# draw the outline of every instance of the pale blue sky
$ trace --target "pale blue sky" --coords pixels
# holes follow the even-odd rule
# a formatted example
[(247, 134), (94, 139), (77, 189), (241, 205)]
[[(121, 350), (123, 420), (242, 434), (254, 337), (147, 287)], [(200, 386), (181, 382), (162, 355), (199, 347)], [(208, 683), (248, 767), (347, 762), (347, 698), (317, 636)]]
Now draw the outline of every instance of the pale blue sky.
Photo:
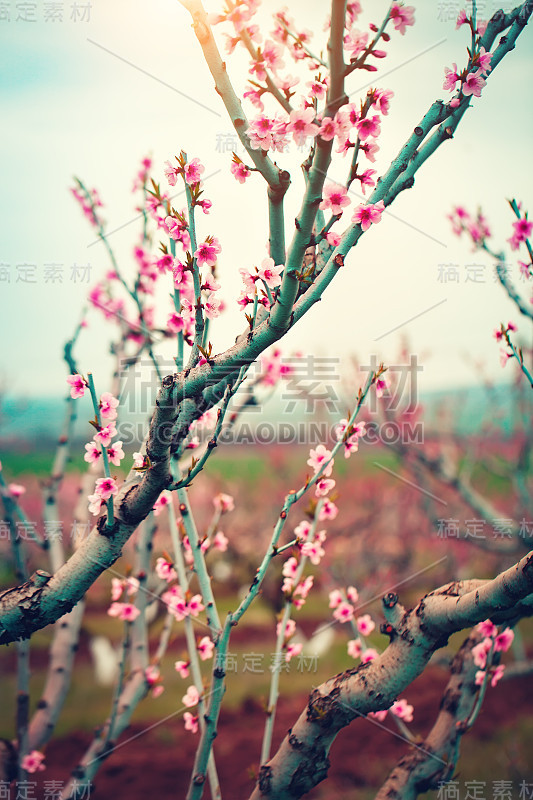
[[(218, 270), (231, 311), (211, 328), (216, 352), (232, 343), (244, 325), (233, 299), (240, 290), (238, 268), (260, 262), (265, 255), (266, 229), (264, 189), (259, 178), (241, 188), (228, 173), (231, 156), (216, 146), (231, 130), (183, 8), (175, 1), (93, 0), (90, 22), (69, 20), (72, 3), (64, 2), (64, 22), (44, 22), (44, 2), (36, 2), (36, 22), (17, 21), (14, 1), (11, 21), (0, 21), (3, 147), (1, 154), (2, 200), (0, 261), (11, 274), (11, 283), (0, 283), (2, 302), (0, 325), (4, 346), (0, 369), (1, 388), (12, 393), (62, 395), (65, 387), (61, 351), (79, 316), (87, 285), (70, 280), (71, 265), (90, 264), (94, 279), (108, 267), (106, 257), (67, 190), (75, 173), (100, 191), (112, 236), (124, 273), (132, 272), (131, 250), (138, 234), (131, 185), (141, 157), (152, 154), (158, 180), (164, 181), (161, 164), (183, 149), (205, 162), (206, 193), (214, 205), (211, 215), (201, 220), (201, 235), (217, 234), (223, 247)], [(527, 89), (532, 79), (532, 32), (529, 28), (520, 38), (516, 50), (505, 58), (460, 126), (453, 142), (446, 143), (418, 174), (414, 189), (399, 197), (381, 223), (365, 235), (321, 303), (292, 331), (283, 348), (326, 355), (356, 352), (363, 361), (372, 353), (386, 360), (396, 359), (400, 332), (409, 336), (410, 346), (424, 360), (423, 389), (476, 382), (469, 359), (485, 361), (487, 374), (501, 379), (497, 347), (491, 336), (493, 328), (509, 316), (526, 328), (493, 278), (490, 264), (452, 236), (446, 216), (455, 201), (473, 208), (480, 201), (502, 245), (510, 233), (511, 218), (505, 199), (513, 195), (531, 206), (532, 149), (530, 133), (533, 120)], [(415, 4), (417, 23), (403, 37), (393, 33), (388, 57), (378, 64), (385, 75), (372, 83), (395, 92), (390, 115), (384, 118), (377, 169), (382, 173), (433, 100), (447, 96), (442, 87), (444, 65), (466, 63), (466, 29), (457, 32), (448, 12), (454, 3)], [(110, 361), (104, 353), (106, 331), (96, 315), (78, 351), (81, 371), (93, 371), (104, 385)], [(291, 2), (291, 13), (321, 39), (324, 2)], [(294, 151), (278, 160), (292, 172), (293, 184), (287, 200), (287, 220), (293, 219), (299, 204), (301, 154)], [(439, 264), (458, 264), (460, 281), (454, 285), (439, 281)], [(37, 264), (35, 284), (17, 282), (17, 264)], [(63, 265), (63, 284), (44, 283), (45, 264)], [(466, 281), (472, 263), (486, 264), (483, 282)], [(243, 59), (227, 60), (236, 85), (242, 85)], [(353, 100), (365, 81), (352, 77)], [(341, 160), (330, 175), (342, 179), (345, 167)], [(387, 3), (373, 2), (376, 23)], [(263, 3), (263, 13), (279, 7), (270, 1)], [(497, 3), (485, 2), (485, 10), (494, 11)]]

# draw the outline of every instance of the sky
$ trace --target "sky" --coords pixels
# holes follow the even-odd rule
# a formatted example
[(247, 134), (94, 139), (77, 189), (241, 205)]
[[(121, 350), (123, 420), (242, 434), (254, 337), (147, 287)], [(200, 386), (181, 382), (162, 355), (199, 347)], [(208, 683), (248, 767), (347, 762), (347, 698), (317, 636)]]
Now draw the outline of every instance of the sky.
[[(228, 310), (210, 329), (215, 353), (232, 344), (245, 325), (235, 300), (240, 290), (239, 268), (259, 264), (266, 255), (267, 229), (265, 186), (258, 175), (241, 187), (229, 172), (234, 136), (184, 9), (176, 0), (95, 0), (91, 3), (55, 3), (64, 19), (47, 19), (49, 3), (3, 3), (0, 24), (0, 63), (2, 107), (0, 284), (2, 355), (0, 362), (0, 392), (51, 397), (65, 394), (65, 372), (61, 349), (79, 321), (87, 290), (110, 266), (105, 252), (68, 191), (75, 174), (100, 192), (111, 241), (125, 277), (133, 274), (132, 252), (141, 230), (132, 183), (143, 156), (153, 157), (155, 178), (164, 185), (163, 162), (184, 150), (205, 164), (205, 193), (213, 202), (212, 213), (199, 221), (200, 235), (215, 234), (223, 245), (217, 271)], [(446, 216), (457, 202), (472, 210), (481, 204), (494, 232), (495, 249), (504, 248), (514, 219), (505, 199), (515, 197), (529, 207), (533, 160), (530, 134), (533, 118), (524, 90), (532, 81), (532, 30), (528, 27), (463, 119), (452, 141), (446, 142), (418, 173), (414, 188), (402, 194), (359, 243), (321, 301), (285, 338), (283, 351), (396, 362), (402, 337), (423, 366), (419, 381), (423, 391), (480, 383), (479, 363), (488, 377), (499, 381), (509, 375), (501, 369), (493, 329), (510, 318), (517, 322), (526, 342), (526, 325), (494, 279), (492, 263), (453, 235)], [(389, 116), (383, 117), (377, 172), (382, 174), (433, 101), (448, 96), (442, 88), (445, 66), (466, 64), (467, 30), (454, 30), (459, 2), (415, 3), (416, 24), (402, 36), (394, 32), (372, 84), (395, 91)], [(93, 312), (76, 352), (82, 373), (93, 372), (100, 387), (108, 382), (111, 361), (107, 351), (110, 329)], [(294, 146), (278, 157), (279, 164), (291, 172), (292, 184), (286, 200), (288, 238), (301, 199), (303, 154)], [(295, 0), (289, 10), (300, 26), (313, 30), (315, 50), (325, 47), (324, 2)], [(248, 60), (238, 54), (228, 58), (228, 68), (237, 90), (243, 90)], [(388, 4), (375, 1), (359, 21), (363, 30), (370, 20), (379, 24)], [(369, 76), (354, 74), (348, 86), (351, 101), (365, 95)], [(347, 166), (339, 155), (329, 177), (342, 181)], [(494, 12), (499, 5), (490, 0), (480, 5), (480, 18)], [(263, 20), (280, 6), (264, 0), (261, 10)], [(33, 21), (21, 19), (20, 7), (33, 7)], [(168, 299), (162, 294), (160, 317), (166, 319)], [(55, 281), (44, 279), (55, 264)], [(207, 10), (218, 11), (222, 4), (212, 1)], [(225, 45), (220, 29), (216, 29), (221, 50)], [(362, 199), (354, 192), (352, 208)], [(446, 280), (455, 271), (456, 281)]]

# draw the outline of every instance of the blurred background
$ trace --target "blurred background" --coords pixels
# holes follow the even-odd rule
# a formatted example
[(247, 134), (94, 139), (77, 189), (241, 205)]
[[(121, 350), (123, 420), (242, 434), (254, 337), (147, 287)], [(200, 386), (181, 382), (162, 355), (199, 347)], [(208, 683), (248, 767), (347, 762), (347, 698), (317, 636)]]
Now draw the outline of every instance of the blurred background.
[[(381, 595), (395, 589), (406, 607), (449, 579), (492, 576), (524, 554), (533, 525), (530, 503), (530, 389), (513, 362), (502, 369), (493, 329), (513, 318), (527, 356), (531, 333), (495, 278), (492, 261), (453, 235), (447, 215), (457, 203), (474, 212), (481, 203), (491, 227), (496, 251), (506, 247), (514, 217), (506, 201), (514, 196), (528, 208), (533, 157), (530, 145), (532, 114), (524, 89), (531, 75), (532, 31), (526, 30), (465, 116), (457, 132), (418, 173), (414, 190), (404, 193), (363, 238), (320, 303), (283, 339), (283, 357), (292, 370), (274, 389), (264, 387), (189, 492), (201, 533), (209, 531), (214, 494), (225, 491), (235, 498), (235, 510), (220, 522), (229, 550), (210, 554), (221, 616), (234, 607), (251, 580), (287, 492), (305, 481), (309, 448), (331, 440), (332, 426), (351, 410), (359, 386), (381, 360), (388, 364), (391, 386), (382, 403), (371, 402), (361, 415), (376, 434), (362, 440), (359, 453), (336, 462), (338, 516), (327, 523), (328, 545), (307, 604), (294, 617), (307, 660), (293, 660), (283, 674), (273, 745), (279, 743), (304, 706), (311, 688), (355, 663), (346, 650), (353, 633), (332, 620), (327, 594), (337, 586), (357, 586), (360, 614), (370, 613), (377, 623), (367, 645), (382, 650), (388, 641), (379, 631)], [(0, 54), (3, 110), (1, 287), (0, 456), (6, 482), (21, 487), (20, 508), (44, 538), (44, 500), (65, 412), (66, 370), (61, 351), (82, 317), (87, 292), (109, 269), (108, 255), (69, 192), (74, 174), (99, 191), (109, 237), (124, 276), (133, 281), (142, 220), (132, 186), (143, 157), (153, 158), (152, 176), (166, 188), (162, 165), (183, 150), (204, 163), (205, 192), (214, 206), (199, 222), (201, 236), (217, 235), (223, 248), (217, 268), (227, 309), (209, 330), (215, 353), (232, 344), (246, 323), (235, 300), (240, 290), (239, 269), (259, 264), (266, 255), (267, 225), (264, 187), (258, 176), (239, 186), (229, 172), (235, 140), (183, 7), (169, 0), (150, 3), (95, 0), (91, 3), (0, 3)], [(141, 701), (123, 738), (96, 778), (97, 796), (140, 798), (153, 791), (184, 797), (197, 738), (183, 728), (181, 699), (188, 685), (173, 668), (186, 651), (183, 630), (176, 624), (160, 666), (164, 693)], [(230, 672), (216, 751), (225, 797), (246, 797), (257, 774), (282, 578), (279, 562), (232, 640), (235, 669)], [(110, 712), (123, 626), (108, 615), (112, 578), (131, 575), (135, 558), (133, 539), (116, 565), (90, 589), (70, 689), (53, 741), (46, 746), (47, 771), (34, 776), (42, 792), (45, 780), (63, 782)], [(376, 170), (383, 172), (435, 98), (443, 98), (444, 66), (466, 64), (467, 29), (454, 30), (461, 4), (437, 2), (416, 6), (416, 24), (402, 36), (394, 32), (372, 84), (395, 91), (390, 113), (383, 120)], [(526, 677), (509, 677), (489, 692), (474, 731), (463, 740), (460, 776), (463, 797), (469, 781), (484, 782), (488, 798), (499, 780), (511, 783), (509, 797), (519, 797), (520, 781), (533, 782), (529, 753), (533, 731), (528, 673), (533, 627), (523, 620), (506, 664), (519, 663)], [(408, 746), (389, 717), (382, 727), (361, 719), (338, 737), (332, 752), (331, 780), (308, 795), (314, 798), (370, 798)], [(73, 546), (72, 525), (86, 510), (84, 443), (89, 440), (90, 403), (80, 399), (66, 470), (57, 500), (62, 539), (68, 551)], [(404, 695), (414, 707), (413, 735), (425, 736), (434, 722), (449, 674), (449, 660), (465, 637), (457, 635)], [(127, 457), (117, 476), (125, 475), (145, 429), (157, 383), (142, 363), (123, 390), (120, 429)], [(93, 372), (99, 393), (109, 388), (114, 361), (109, 349), (110, 328), (93, 309), (75, 349), (80, 372)], [(14, 738), (17, 653), (12, 645), (0, 653), (0, 737)], [(46, 680), (53, 628), (32, 637), (32, 711)], [(301, 27), (313, 30), (315, 50), (325, 47), (324, 4), (294, 0), (289, 11)], [(302, 186), (300, 164), (305, 155), (294, 146), (277, 161), (292, 173), (286, 220), (297, 215)], [(155, 518), (154, 558), (170, 551), (168, 522), (164, 514)], [(13, 585), (15, 574), (8, 538), (1, 535), (1, 587)], [(243, 91), (248, 60), (238, 52), (227, 61), (236, 89)], [(158, 645), (165, 620), (156, 607), (149, 634), (151, 653)], [(389, 4), (375, 1), (360, 25), (380, 21)], [(40, 547), (25, 543), (30, 569), (44, 565)], [(160, 348), (163, 372), (172, 371), (173, 343)], [(363, 97), (369, 84), (352, 75), (351, 100)], [(258, 18), (269, 30), (269, 15), (279, 7), (269, 1), (262, 4)], [(290, 512), (291, 531), (310, 511), (303, 506)], [(342, 181), (346, 167), (339, 156), (330, 176)], [(527, 298), (510, 250), (510, 275)], [(477, 3), (481, 19), (493, 14), (497, 4)], [(456, 476), (470, 492), (452, 489), (444, 474)], [(163, 325), (169, 310), (162, 295), (159, 324)], [(353, 192), (352, 208), (363, 199)]]

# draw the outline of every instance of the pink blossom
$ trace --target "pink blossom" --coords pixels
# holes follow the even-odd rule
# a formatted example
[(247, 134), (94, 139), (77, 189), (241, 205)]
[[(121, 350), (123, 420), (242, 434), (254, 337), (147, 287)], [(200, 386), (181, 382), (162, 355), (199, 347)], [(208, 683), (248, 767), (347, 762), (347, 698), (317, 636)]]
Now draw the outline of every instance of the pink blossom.
[(285, 660), (288, 664), (293, 657), (300, 655), (302, 651), (303, 647), (303, 643), (294, 643), (288, 645), (286, 649)]
[(212, 657), (215, 646), (214, 644), (208, 636), (204, 636), (197, 644), (197, 649), (200, 656), (200, 659), (204, 661), (209, 659)]
[(463, 95), (468, 96), (472, 95), (478, 97), (480, 97), (482, 90), (486, 84), (486, 81), (482, 75), (483, 70), (479, 69), (475, 73), (473, 72), (468, 74), (462, 86), (462, 91)]
[(198, 199), (200, 200), (196, 200), (196, 206), (201, 207), (204, 214), (208, 214), (212, 206), (212, 202), (208, 199)]
[(118, 493), (118, 488), (116, 482), (113, 478), (109, 477), (105, 477), (96, 480), (95, 493), (102, 498), (103, 502), (107, 500)]
[(326, 77), (321, 80), (316, 79), (305, 84), (310, 88), (309, 95), (312, 98), (322, 99), (326, 95), (328, 82)]
[(502, 368), (505, 367), (508, 361), (512, 356), (511, 354), (506, 352), (505, 350), (501, 349), (500, 352), (500, 364)]
[(247, 132), (252, 149), (261, 149), (265, 151), (272, 149), (282, 152), (286, 146), (287, 142), (287, 123), (276, 117), (270, 118), (262, 114), (250, 122)]
[(331, 141), (335, 136), (339, 134), (339, 123), (332, 117), (327, 116), (322, 119), (320, 127), (319, 134), (318, 134), (323, 141)]
[(482, 669), (484, 669), (486, 665), (487, 661), (487, 657), (493, 646), (493, 642), (491, 638), (487, 637), (483, 641), (472, 647), (472, 654), (474, 659), (474, 663)]
[(133, 459), (134, 461), (133, 466), (136, 468), (142, 468), (144, 465), (144, 455), (139, 452), (134, 452), (133, 455)]
[(366, 117), (360, 120), (356, 124), (356, 126), (359, 138), (363, 141), (370, 137), (375, 138), (379, 136), (381, 131), (380, 126), (380, 118), (377, 114), (371, 117)]
[(262, 262), (261, 266), (258, 270), (258, 277), (265, 282), (270, 289), (274, 289), (281, 285), (282, 280), (281, 275), (284, 269), (283, 265), (275, 265), (273, 258), (267, 257)]
[(331, 231), (329, 231), (326, 235), (326, 240), (330, 246), (335, 247), (339, 245), (341, 238), (339, 234), (335, 232)]
[(93, 440), (101, 445), (105, 448), (109, 447), (111, 443), (112, 438), (116, 435), (116, 427), (114, 422), (110, 422), (105, 426), (95, 433)]
[(394, 702), (390, 709), (391, 713), (395, 715), (406, 722), (411, 722), (413, 719), (413, 706), (408, 704), (405, 699), (401, 699)]
[(374, 105), (378, 111), (384, 115), (388, 115), (390, 108), (390, 101), (394, 94), (392, 91), (388, 90), (379, 89), (374, 92), (373, 106)]
[(475, 676), (475, 685), (482, 685), (485, 679), (486, 671), (484, 670), (477, 670)]
[(220, 511), (222, 513), (228, 512), (234, 510), (234, 501), (232, 496), (222, 493), (220, 493), (213, 498), (213, 502), (215, 509)]
[(485, 637), (493, 637), (497, 635), (497, 627), (492, 623), (490, 619), (488, 619), (480, 623), (476, 626), (478, 631)]
[(130, 603), (113, 602), (107, 612), (109, 616), (118, 618), (124, 621), (132, 622), (140, 615), (140, 611), (137, 607)]
[(289, 578), (294, 578), (297, 572), (298, 566), (298, 562), (296, 558), (290, 557), (284, 564), (282, 570), (282, 575)]
[[(289, 619), (285, 626), (284, 635), (284, 639), (287, 640), (291, 638), (294, 634), (296, 629), (296, 625), (293, 619)], [(281, 629), (282, 623), (283, 622), (279, 621), (276, 627), (276, 635), (279, 636)]]
[(182, 698), (182, 703), (187, 707), (193, 707), (199, 703), (200, 695), (195, 685), (192, 685), (188, 687), (186, 694)]
[(467, 17), (466, 10), (461, 10), (457, 18), (456, 23), (456, 30), (460, 28), (463, 24), (467, 24), (468, 20)]
[(305, 145), (306, 137), (316, 137), (319, 131), (318, 126), (314, 123), (315, 113), (313, 108), (295, 109), (290, 114), (290, 121), (287, 126), (287, 132), (292, 132), (295, 143), (300, 146)]
[(165, 690), (163, 685), (159, 684), (153, 686), (152, 691), (152, 697), (155, 699), (161, 695), (164, 691)]
[(276, 72), (284, 67), (284, 63), (282, 57), (282, 48), (277, 44), (271, 40), (266, 39), (262, 49), (262, 55), (270, 70)]
[(390, 380), (386, 376), (382, 376), (375, 381), (376, 393), (376, 397), (381, 398), (386, 390), (390, 387)]
[(319, 513), (319, 521), (331, 520), (335, 519), (338, 513), (338, 508), (330, 499), (326, 498), (323, 503), (321, 511)]
[(373, 648), (367, 648), (363, 653), (361, 657), (361, 663), (368, 663), (376, 659), (379, 655), (377, 651)]
[(198, 158), (195, 158), (184, 166), (184, 177), (187, 184), (191, 185), (199, 182), (201, 178), (201, 174), (203, 173), (205, 169)]
[(265, 90), (251, 86), (243, 94), (243, 98), (248, 99), (259, 111), (264, 112), (264, 105), (261, 98)]
[(296, 604), (300, 601), (294, 600), (296, 596), (300, 597), (302, 601), (306, 599), (310, 591), (313, 586), (314, 581), (314, 577), (311, 575), (305, 578), (304, 580), (299, 583), (294, 591), (293, 599)]
[(240, 32), (252, 16), (252, 12), (247, 4), (243, 3), (239, 3), (232, 8), (232, 9), (226, 16), (227, 21), (232, 22), (237, 32)]
[(354, 60), (364, 51), (368, 44), (369, 34), (367, 33), (362, 33), (356, 29), (353, 29), (347, 33), (344, 38), (344, 45), (346, 49), (350, 51), (351, 56)]
[(331, 479), (324, 478), (320, 478), (317, 482), (315, 488), (315, 496), (320, 497), (325, 496), (331, 492), (335, 485), (335, 480)]
[(333, 215), (339, 215), (343, 213), (343, 208), (350, 204), (345, 187), (334, 183), (329, 183), (324, 186), (322, 194), (323, 198), (319, 206), (320, 210), (324, 210), (330, 208)]
[(212, 267), (216, 264), (218, 255), (222, 250), (217, 238), (211, 236), (210, 239), (203, 242), (195, 252), (194, 255), (200, 268), (205, 265), (205, 266)]
[(88, 508), (90, 513), (94, 515), (99, 515), (103, 501), (101, 497), (97, 494), (93, 494), (88, 496), (89, 504)]
[(378, 144), (374, 142), (367, 141), (360, 145), (360, 150), (365, 154), (366, 158), (374, 164), (376, 160), (375, 155), (380, 149)]
[(325, 554), (324, 550), (321, 546), (319, 542), (316, 541), (312, 542), (304, 542), (301, 548), (301, 552), (304, 557), (308, 557), (313, 565), (318, 565)]
[(101, 456), (101, 449), (93, 440), (85, 445), (86, 452), (84, 456), (84, 460), (89, 463), (96, 463)]
[(367, 717), (374, 719), (375, 719), (379, 722), (383, 722), (388, 714), (388, 710), (384, 709), (386, 710), (382, 710), (375, 712), (368, 712)]
[(38, 771), (42, 771), (46, 769), (44, 762), (45, 757), (43, 753), (37, 750), (33, 750), (22, 758), (20, 764), (21, 769), (29, 773), (34, 773)]
[(490, 65), (492, 57), (492, 53), (486, 51), (484, 47), (481, 47), (476, 59), (476, 62), (480, 69), (486, 74), (493, 68)]
[(177, 574), (172, 564), (168, 562), (165, 558), (159, 557), (156, 562), (155, 570), (158, 577), (163, 580), (167, 581), (169, 583), (177, 578)]
[(183, 245), (185, 249), (190, 247), (190, 235), (188, 231), (188, 226), (186, 221), (184, 221), (186, 212), (182, 211), (180, 215), (183, 219), (178, 219), (172, 216), (167, 216), (164, 220), (164, 226), (167, 231), (169, 236), (176, 241), (180, 241)]
[(443, 89), (450, 91), (454, 91), (456, 83), (460, 79), (457, 71), (457, 67), (456, 63), (453, 63), (453, 69), (446, 67), (444, 69), (445, 73), (445, 77), (443, 85)]
[(352, 586), (348, 586), (346, 590), (346, 592), (348, 599), (351, 603), (355, 605), (358, 602), (359, 598), (358, 592), (356, 588)]
[(26, 492), (26, 488), (22, 485), (15, 483), (10, 483), (8, 486), (8, 490), (10, 494), (13, 498), (17, 498), (21, 496)]
[(189, 675), (189, 670), (190, 662), (186, 662), (181, 660), (175, 662), (175, 670), (179, 673), (182, 678), (187, 678)]
[(491, 669), (491, 687), (495, 687), (496, 685), (502, 677), (505, 671), (505, 665), (501, 664)]
[(168, 330), (174, 333), (182, 332), (185, 327), (185, 321), (182, 315), (175, 312), (172, 312), (168, 317), (166, 326)]
[(129, 577), (125, 579), (124, 583), (127, 588), (127, 594), (130, 596), (138, 591), (140, 584), (139, 580), (134, 577)]
[[(532, 222), (525, 218), (521, 218), (513, 223), (514, 232), (513, 237), (515, 241), (520, 243), (523, 242), (530, 237), (533, 229), (533, 222)], [(516, 247), (512, 249), (517, 249)]]
[(100, 399), (100, 414), (102, 418), (113, 420), (117, 418), (117, 413), (116, 409), (119, 404), (119, 400), (114, 397), (110, 392), (104, 392)]
[(307, 540), (308, 536), (311, 529), (311, 523), (307, 520), (303, 520), (295, 527), (294, 532), (298, 539), (303, 540)]
[(409, 6), (404, 6), (400, 3), (393, 3), (390, 14), (390, 19), (392, 20), (396, 30), (400, 32), (401, 36), (405, 34), (406, 26), (413, 26), (415, 21), (414, 16), (415, 7)]
[(358, 638), (348, 641), (347, 645), (347, 649), (348, 655), (355, 659), (360, 657), (362, 653), (362, 644), (360, 639)]
[(153, 507), (154, 515), (158, 516), (166, 506), (170, 504), (172, 500), (172, 494), (167, 490), (163, 490), (156, 501)]
[(228, 545), (229, 540), (222, 531), (217, 531), (213, 539), (213, 547), (221, 552), (227, 551)]
[(506, 652), (511, 645), (514, 639), (514, 632), (511, 628), (507, 628), (496, 636), (494, 647), (495, 652), (499, 651)]
[(374, 204), (366, 205), (362, 204), (357, 207), (352, 217), (352, 221), (361, 225), (362, 230), (365, 231), (369, 229), (371, 224), (378, 224), (381, 220), (381, 216), (384, 210), (384, 201), (382, 200)]
[(210, 295), (203, 303), (204, 312), (207, 319), (211, 320), (217, 318), (220, 314), (223, 307), (223, 302), (215, 297)]
[(285, 577), (283, 580), (281, 589), (282, 593), (287, 594), (285, 593), (290, 593), (293, 591), (294, 583), (293, 579), (289, 577)]
[(185, 729), (191, 731), (193, 734), (198, 732), (199, 726), (199, 717), (194, 715), (190, 712), (184, 712), (183, 718), (185, 725)]
[(233, 161), (230, 166), (231, 172), (236, 179), (239, 183), (244, 184), (246, 180), (251, 174), (250, 169), (241, 161), (237, 162)]
[(177, 182), (177, 178), (181, 171), (179, 167), (175, 167), (167, 160), (164, 164), (163, 170), (166, 177), (168, 181), (171, 186), (175, 186)]
[(120, 462), (125, 456), (124, 452), (122, 448), (122, 441), (118, 440), (107, 449), (108, 456), (111, 463), (116, 466), (120, 466)]
[(354, 435), (349, 437), (348, 437), (344, 443), (344, 454), (345, 458), (349, 458), (353, 452), (358, 452), (359, 443), (358, 436)]
[(373, 169), (367, 169), (361, 174), (356, 177), (360, 181), (363, 194), (365, 194), (365, 187), (373, 188), (376, 184), (376, 182), (372, 176), (377, 172)]
[(74, 374), (67, 377), (67, 382), (71, 387), (71, 398), (76, 399), (83, 396), (85, 391), (86, 386), (86, 382), (82, 376), (78, 374)]
[(145, 670), (145, 678), (149, 686), (153, 686), (159, 679), (160, 675), (160, 671), (158, 665), (149, 665)]
[(204, 610), (205, 607), (202, 603), (202, 597), (200, 594), (196, 594), (190, 599), (187, 605), (188, 611), (192, 616), (197, 617), (200, 612)]
[(339, 622), (343, 624), (353, 619), (354, 615), (354, 610), (352, 605), (346, 601), (342, 601), (335, 609), (333, 613), (333, 617)]
[(112, 578), (111, 594), (111, 598), (113, 602), (118, 600), (122, 595), (124, 588), (124, 582), (116, 577)]
[(221, 287), (220, 283), (217, 282), (212, 274), (208, 274), (205, 278), (202, 279), (202, 283), (201, 288), (209, 291), (214, 292), (218, 291)]
[(360, 633), (365, 636), (369, 635), (375, 628), (375, 624), (369, 614), (365, 614), (357, 618), (357, 627)]
[(322, 477), (330, 477), (333, 468), (334, 460), (331, 458), (332, 454), (324, 445), (320, 444), (316, 449), (310, 449), (310, 457), (306, 463), (313, 468), (315, 474), (321, 472)]

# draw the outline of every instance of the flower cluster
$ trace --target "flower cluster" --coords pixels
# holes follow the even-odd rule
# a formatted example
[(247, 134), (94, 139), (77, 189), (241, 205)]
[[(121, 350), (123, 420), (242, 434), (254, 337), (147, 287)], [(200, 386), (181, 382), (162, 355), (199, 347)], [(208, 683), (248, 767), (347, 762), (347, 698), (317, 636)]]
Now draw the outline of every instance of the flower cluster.
[(102, 223), (98, 215), (97, 209), (103, 206), (102, 202), (96, 189), (85, 190), (80, 183), (77, 187), (71, 188), (71, 193), (79, 204), (82, 210), (84, 215), (94, 227), (101, 227)]
[(127, 622), (133, 622), (139, 616), (140, 611), (130, 599), (122, 600), (124, 592), (128, 599), (135, 595), (139, 588), (139, 580), (133, 577), (124, 579), (112, 578), (111, 597), (112, 603), (107, 612), (109, 616), (117, 618)]
[(508, 240), (512, 250), (518, 250), (521, 244), (526, 243), (533, 230), (533, 222), (529, 221), (527, 217), (527, 211), (525, 216), (520, 218), (513, 223), (513, 235)]
[(161, 598), (167, 609), (174, 617), (178, 622), (189, 616), (197, 617), (204, 608), (201, 595), (197, 594), (190, 596), (188, 593), (184, 596), (182, 589), (176, 584), (163, 593)]
[(489, 656), (491, 661), (494, 654), (505, 652), (510, 648), (514, 638), (514, 633), (511, 628), (506, 628), (498, 633), (498, 628), (490, 620), (486, 620), (477, 626), (477, 630), (481, 633), (484, 639), (472, 648), (472, 652), (475, 664), (480, 668), (476, 673), (475, 681), (477, 685), (481, 685), (486, 679), (488, 670), (491, 686), (494, 687), (501, 678), (505, 670), (505, 666), (500, 664), (493, 666), (489, 661)]
[(339, 424), (335, 427), (335, 435), (338, 441), (342, 440), (343, 442), (345, 458), (349, 458), (352, 453), (358, 451), (359, 445), (359, 439), (365, 436), (366, 432), (366, 423), (364, 422), (355, 423), (350, 425), (348, 419), (342, 419)]
[(492, 235), (486, 219), (480, 210), (477, 211), (476, 216), (472, 216), (463, 206), (455, 206), (451, 214), (447, 215), (449, 220), (451, 221), (453, 233), (460, 237), (464, 232), (469, 236), (475, 249), (482, 247), (487, 239)]
[(260, 360), (261, 372), (260, 377), (258, 382), (265, 386), (274, 387), (280, 379), (284, 379), (289, 377), (293, 373), (294, 369), (292, 365), (283, 362), (282, 352), (279, 347), (274, 347), (272, 350), (264, 352)]
[(242, 268), (239, 270), (244, 286), (244, 287), (237, 302), (243, 309), (249, 304), (254, 302), (255, 298), (260, 303), (267, 308), (270, 308), (272, 297), (272, 292), (281, 285), (282, 279), (283, 265), (275, 265), (274, 260), (268, 256), (262, 262), (260, 267), (255, 266), (251, 269)]
[(45, 757), (43, 753), (37, 750), (33, 750), (22, 758), (20, 764), (21, 769), (29, 773), (34, 773), (38, 771), (42, 771), (46, 769), (44, 762)]
[(486, 84), (485, 76), (492, 70), (491, 63), (492, 53), (486, 51), (484, 47), (480, 45), (480, 38), (485, 31), (487, 23), (483, 21), (477, 21), (475, 30), (473, 18), (468, 16), (464, 10), (459, 13), (456, 28), (460, 28), (464, 23), (470, 27), (475, 44), (468, 66), (460, 72), (454, 62), (452, 68), (444, 67), (445, 75), (443, 86), (446, 91), (455, 92), (458, 81), (460, 85), (456, 95), (449, 103), (452, 108), (458, 106), (462, 97), (481, 97), (481, 92)]

